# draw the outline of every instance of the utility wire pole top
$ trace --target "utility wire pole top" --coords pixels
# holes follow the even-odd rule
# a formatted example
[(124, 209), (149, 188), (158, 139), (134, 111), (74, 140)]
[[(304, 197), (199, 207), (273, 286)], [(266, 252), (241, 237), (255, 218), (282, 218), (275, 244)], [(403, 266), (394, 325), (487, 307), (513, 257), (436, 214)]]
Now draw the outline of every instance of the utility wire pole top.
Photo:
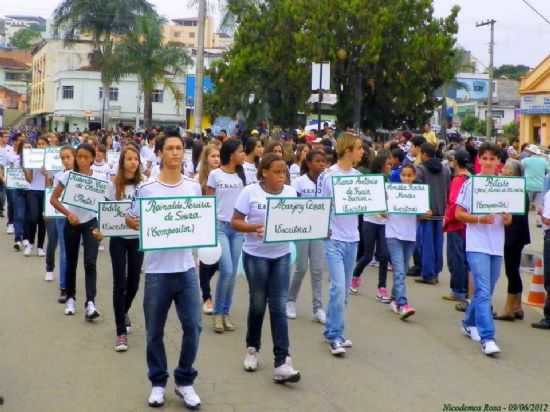
[(488, 70), (489, 78), (488, 96), (487, 101), (486, 124), (486, 138), (492, 140), (493, 124), (492, 104), (493, 94), (494, 63), (494, 26), (497, 20), (492, 19), (488, 20), (485, 20), (479, 23), (476, 23), (476, 27), (490, 26), (490, 34), (489, 53), (490, 61)]

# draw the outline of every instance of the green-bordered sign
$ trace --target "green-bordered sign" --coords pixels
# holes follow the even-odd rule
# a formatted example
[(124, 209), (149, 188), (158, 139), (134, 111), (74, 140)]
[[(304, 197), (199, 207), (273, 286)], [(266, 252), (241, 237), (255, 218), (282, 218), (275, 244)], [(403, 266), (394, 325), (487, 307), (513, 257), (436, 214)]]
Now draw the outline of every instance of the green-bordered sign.
[(472, 176), (472, 204), (471, 213), (476, 215), (483, 214), (490, 214), (505, 213), (521, 215), (526, 214), (526, 183), (524, 177), (479, 176)]
[(35, 148), (28, 148), (23, 150), (23, 169), (42, 169), (44, 166), (45, 149)]
[(331, 206), (332, 198), (280, 197), (271, 197), (267, 199), (267, 211), (266, 222), (264, 230), (264, 243), (324, 239), (328, 237)]
[(416, 215), (425, 214), (430, 208), (429, 194), (430, 196), (429, 185), (423, 184), (386, 183), (386, 192), (387, 198), (388, 214), (412, 214)]
[(101, 233), (106, 237), (138, 237), (139, 232), (128, 227), (126, 223), (126, 215), (132, 204), (132, 201), (101, 201), (98, 205), (98, 227)]
[(60, 153), (61, 147), (53, 147), (51, 148), (46, 148), (44, 152), (44, 168), (48, 171), (55, 171), (64, 170), (64, 168), (61, 160)]
[(55, 189), (56, 188), (50, 187), (46, 187), (44, 193), (44, 218), (65, 218), (65, 215), (58, 211), (52, 206), (50, 202), (51, 196)]
[(182, 197), (161, 197), (139, 198), (140, 216), (140, 249), (145, 251), (180, 249), (217, 246), (216, 215), (216, 203), (215, 196), (184, 196)]
[(365, 174), (363, 175), (341, 176), (333, 176), (332, 179), (334, 210), (336, 215), (361, 214), (372, 214), (385, 213), (387, 210), (385, 189), (384, 176), (380, 174)]
[(68, 180), (61, 201), (65, 204), (76, 207), (95, 212), (97, 212), (99, 202), (104, 201), (108, 185), (108, 182), (88, 176), (83, 175), (75, 172), (70, 172)]
[(27, 189), (30, 187), (30, 183), (26, 180), (23, 168), (13, 168), (7, 167), (5, 170), (6, 187), (9, 189)]

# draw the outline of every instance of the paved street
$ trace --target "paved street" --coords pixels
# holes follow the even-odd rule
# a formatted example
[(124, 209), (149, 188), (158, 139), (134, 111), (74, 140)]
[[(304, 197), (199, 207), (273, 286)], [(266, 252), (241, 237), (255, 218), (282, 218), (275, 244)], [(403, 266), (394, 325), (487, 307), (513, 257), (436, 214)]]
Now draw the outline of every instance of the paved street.
[[(374, 299), (375, 269), (369, 267), (361, 295), (351, 297), (348, 334), (355, 344), (344, 359), (333, 358), (322, 340), (321, 327), (309, 319), (310, 287), (306, 280), (298, 307), (300, 317), (290, 323), (292, 348), (295, 366), (302, 371), (303, 380), (295, 386), (280, 386), (272, 383), (271, 336), (265, 323), (261, 370), (253, 374), (245, 373), (242, 367), (247, 299), (247, 284), (240, 279), (236, 290), (234, 319), (239, 327), (237, 331), (219, 336), (211, 332), (210, 319), (205, 318), (197, 367), (200, 374), (195, 386), (203, 401), (203, 410), (211, 412), (281, 412), (442, 411), (444, 403), (505, 405), (511, 402), (550, 402), (549, 383), (550, 333), (533, 330), (528, 324), (541, 316), (534, 309), (526, 309), (526, 321), (497, 324), (498, 342), (504, 352), (499, 359), (485, 358), (478, 347), (459, 333), (460, 313), (440, 298), (448, 289), (448, 273), (443, 274), (439, 287), (421, 286), (409, 281), (409, 297), (418, 312), (407, 324), (399, 321), (386, 305), (378, 304)], [(113, 352), (114, 328), (111, 300), (112, 279), (108, 251), (100, 252), (97, 304), (104, 317), (96, 324), (85, 323), (82, 309), (83, 273), (78, 273), (78, 316), (64, 317), (63, 306), (56, 303), (57, 286), (43, 281), (44, 260), (38, 257), (26, 258), (12, 251), (10, 237), (2, 233), (0, 237), (0, 348), (0, 396), (5, 397), (1, 412), (90, 412), (111, 411), (124, 412), (147, 411), (146, 399), (149, 392), (149, 383), (146, 377), (141, 289), (131, 313), (134, 325), (129, 352), (122, 354)], [(172, 310), (167, 326), (165, 339), (171, 367), (175, 365), (179, 344), (179, 324)], [(173, 381), (170, 379), (164, 411), (182, 410), (183, 406), (173, 393)], [(501, 309), (506, 283), (503, 275), (498, 286), (495, 305)]]

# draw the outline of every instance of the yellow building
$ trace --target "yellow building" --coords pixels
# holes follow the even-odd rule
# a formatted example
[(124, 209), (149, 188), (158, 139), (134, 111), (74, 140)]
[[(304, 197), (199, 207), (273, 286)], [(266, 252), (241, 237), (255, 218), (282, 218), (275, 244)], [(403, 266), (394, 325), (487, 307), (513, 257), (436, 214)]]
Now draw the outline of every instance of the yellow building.
[[(172, 24), (168, 24), (164, 26), (164, 37), (166, 42), (170, 42), (182, 44), (184, 46), (190, 48), (196, 48), (198, 45), (198, 18), (182, 18), (178, 19), (172, 19)], [(212, 45), (214, 41), (214, 21), (212, 17), (207, 17), (205, 27), (205, 38), (204, 47), (213, 47)]]
[(75, 70), (81, 67), (89, 64), (89, 55), (92, 50), (92, 43), (87, 41), (81, 41), (73, 43), (70, 47), (64, 47), (62, 40), (48, 40), (38, 45), (33, 49), (32, 70), (31, 105), (30, 114), (37, 119), (36, 124), (41, 127), (46, 127), (48, 122), (53, 120), (51, 115), (54, 111), (56, 87), (55, 84), (55, 78), (58, 72), (64, 70)]
[(522, 79), (520, 87), (521, 104), (520, 115), (520, 139), (521, 143), (531, 143), (545, 146), (546, 147), (550, 146), (550, 55), (531, 71)]

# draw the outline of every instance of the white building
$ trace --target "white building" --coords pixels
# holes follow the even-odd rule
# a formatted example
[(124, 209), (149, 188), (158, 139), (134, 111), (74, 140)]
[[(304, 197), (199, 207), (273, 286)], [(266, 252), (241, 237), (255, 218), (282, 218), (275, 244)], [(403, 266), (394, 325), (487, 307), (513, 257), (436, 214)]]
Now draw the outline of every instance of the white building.
[[(99, 128), (102, 116), (102, 97), (101, 77), (100, 73), (85, 67), (77, 70), (68, 70), (58, 72), (55, 78), (54, 106), (51, 127), (55, 131), (71, 131)], [(121, 124), (131, 126), (135, 125), (138, 102), (138, 81), (136, 76), (132, 75), (125, 78), (111, 86), (110, 97), (110, 128)], [(175, 125), (183, 121), (185, 112), (184, 99), (178, 102), (179, 107), (171, 92), (159, 85), (153, 96), (153, 125)], [(175, 81), (184, 98), (185, 92), (185, 77), (177, 77)], [(139, 116), (143, 121), (143, 98), (139, 95), (140, 101)]]

